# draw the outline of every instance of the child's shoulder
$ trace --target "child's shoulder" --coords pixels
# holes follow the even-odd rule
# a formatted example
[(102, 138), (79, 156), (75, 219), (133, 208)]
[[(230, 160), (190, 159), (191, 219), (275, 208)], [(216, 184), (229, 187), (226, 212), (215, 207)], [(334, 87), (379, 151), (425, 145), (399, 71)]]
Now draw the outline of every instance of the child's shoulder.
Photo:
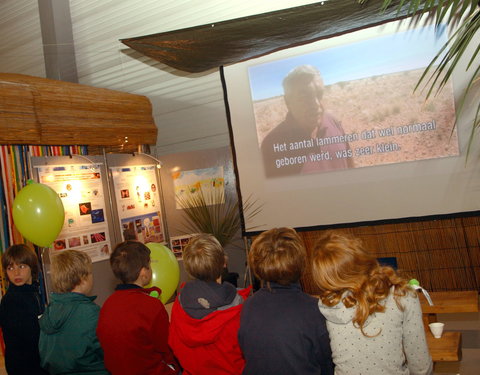
[(96, 311), (98, 312), (100, 308), (99, 305), (94, 302), (97, 297), (95, 296), (89, 296), (79, 293), (68, 292), (70, 293), (52, 293), (50, 297), (50, 301), (49, 308), (58, 308), (62, 309), (66, 306), (73, 306), (72, 308), (78, 309), (80, 311)]
[(10, 286), (4, 296), (2, 297), (1, 302), (2, 305), (16, 303), (14, 304), (23, 303), (29, 304), (33, 301), (37, 302), (37, 298), (38, 294), (39, 296), (38, 289), (29, 288), (28, 290), (25, 288), (21, 289), (18, 287), (14, 287)]
[(419, 299), (416, 291), (407, 291), (407, 293), (403, 295), (401, 295), (397, 297), (392, 293), (391, 292), (388, 299), (391, 300), (391, 305), (395, 304), (396, 306), (396, 301), (394, 300), (397, 300), (404, 309), (419, 308), (420, 310), (420, 301)]
[(232, 312), (231, 308), (237, 308), (234, 310), (240, 310), (243, 303), (250, 291), (250, 287), (239, 291), (232, 284), (226, 283), (221, 284), (214, 282), (207, 282), (198, 280), (194, 280), (186, 283), (180, 291), (180, 295), (177, 301), (188, 315), (196, 319), (201, 319), (214, 312), (224, 312), (228, 311)]
[(199, 280), (191, 280), (181, 286), (180, 294), (182, 294), (184, 298), (188, 296), (197, 297), (211, 294), (218, 298), (228, 298), (232, 299), (237, 294), (241, 296), (245, 299), (250, 293), (251, 287), (243, 289), (237, 289), (234, 285), (227, 282), (222, 283), (212, 282), (207, 282)]
[(237, 289), (237, 292), (244, 300), (248, 298), (252, 292), (253, 288), (252, 286), (248, 286), (248, 287), (240, 289)]
[(131, 288), (133, 289), (116, 290), (106, 301), (104, 305), (107, 304), (113, 305), (126, 303), (130, 304), (134, 304), (149, 305), (151, 309), (155, 307), (159, 308), (164, 306), (159, 297), (161, 293), (161, 290), (157, 288)]
[(100, 306), (93, 300), (95, 299), (90, 299), (92, 300), (87, 301), (86, 300), (84, 304), (82, 304), (86, 310), (88, 310), (98, 314), (99, 310), (100, 312)]

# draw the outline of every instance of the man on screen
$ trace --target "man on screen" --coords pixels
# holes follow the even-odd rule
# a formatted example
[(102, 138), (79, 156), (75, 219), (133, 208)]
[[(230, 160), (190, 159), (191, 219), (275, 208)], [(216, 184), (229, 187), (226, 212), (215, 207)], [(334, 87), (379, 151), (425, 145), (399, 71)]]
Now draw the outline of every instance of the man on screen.
[(275, 127), (264, 139), (261, 145), (266, 177), (274, 177), (312, 173), (323, 171), (343, 169), (353, 167), (351, 151), (341, 124), (330, 115), (324, 111), (322, 101), (324, 90), (323, 81), (319, 72), (316, 68), (310, 65), (302, 65), (292, 70), (283, 80), (284, 99), (288, 112), (284, 121)]

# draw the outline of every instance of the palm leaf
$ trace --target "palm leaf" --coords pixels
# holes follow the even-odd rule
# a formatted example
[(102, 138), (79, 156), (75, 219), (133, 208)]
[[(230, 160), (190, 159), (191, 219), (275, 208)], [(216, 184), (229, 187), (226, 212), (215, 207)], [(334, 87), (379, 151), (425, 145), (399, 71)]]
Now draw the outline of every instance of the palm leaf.
[[(231, 243), (236, 235), (242, 228), (242, 219), (240, 213), (240, 206), (238, 200), (234, 197), (225, 194), (223, 189), (211, 189), (205, 190), (202, 187), (194, 192), (188, 192), (176, 198), (179, 206), (183, 209), (183, 219), (182, 223), (187, 233), (209, 233), (216, 237), (223, 247)], [(260, 213), (262, 206), (248, 198), (244, 203), (242, 208), (245, 216), (248, 218), (252, 218)]]
[[(476, 47), (470, 57), (466, 56), (469, 45), (476, 42), (474, 38), (480, 31), (480, 0), (401, 0), (392, 4), (394, 0), (384, 0), (380, 10), (384, 11), (391, 6), (396, 6), (399, 12), (404, 6), (408, 5), (408, 14), (418, 20), (423, 14), (430, 14), (436, 26), (440, 26), (444, 21), (452, 26), (459, 26), (423, 72), (415, 88), (416, 91), (422, 84), (427, 87), (426, 100), (433, 94), (437, 94), (447, 83), (460, 61), (464, 58), (468, 59), (468, 65), (466, 70), (472, 72), (468, 83), (459, 101), (456, 117), (455, 126), (465, 107), (466, 98), (480, 80), (480, 64), (475, 61), (480, 51), (480, 46), (477, 42)], [(480, 103), (479, 101), (474, 117), (466, 154), (468, 158), (476, 131), (480, 124)], [(356, 0), (362, 4), (369, 0)]]

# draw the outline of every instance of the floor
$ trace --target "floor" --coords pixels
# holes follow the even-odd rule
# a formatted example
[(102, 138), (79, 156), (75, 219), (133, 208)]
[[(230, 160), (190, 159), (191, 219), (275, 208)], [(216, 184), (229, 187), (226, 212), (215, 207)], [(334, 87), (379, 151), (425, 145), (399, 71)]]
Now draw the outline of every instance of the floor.
[[(452, 330), (462, 332), (462, 361), (458, 362), (439, 362), (435, 364), (434, 370), (434, 374), (439, 375), (476, 375), (480, 374), (480, 313), (464, 313), (462, 314), (438, 314), (438, 321), (445, 323), (445, 330)], [(0, 354), (0, 375), (6, 375), (3, 358)]]

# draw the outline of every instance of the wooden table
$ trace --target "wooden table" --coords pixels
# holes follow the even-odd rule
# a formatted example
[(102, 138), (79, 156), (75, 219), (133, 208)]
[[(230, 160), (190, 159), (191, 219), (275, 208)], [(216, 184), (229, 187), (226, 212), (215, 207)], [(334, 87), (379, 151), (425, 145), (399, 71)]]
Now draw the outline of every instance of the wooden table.
[(460, 361), (462, 357), (461, 342), (461, 333), (457, 332), (447, 331), (443, 333), (441, 338), (436, 338), (432, 335), (429, 329), (426, 334), (427, 343), (431, 357), (433, 362), (454, 361)]
[(428, 324), (437, 321), (437, 314), (442, 313), (454, 313), (479, 312), (479, 296), (477, 291), (453, 291), (449, 292), (429, 292), (430, 296), (434, 305), (430, 306), (422, 293), (418, 293), (422, 309), (428, 348), (434, 362), (445, 361), (460, 361), (462, 357), (461, 344), (461, 332), (444, 331), (442, 337), (438, 339), (434, 338), (429, 329)]
[(447, 292), (429, 292), (430, 296), (434, 305), (430, 306), (423, 295), (423, 293), (419, 293), (423, 313), (450, 313), (473, 312), (479, 312), (479, 306), (478, 291), (449, 291)]
[(422, 308), (424, 324), (425, 324), (427, 328), (429, 323), (437, 321), (437, 317), (436, 314), (443, 313), (454, 313), (475, 312), (479, 312), (479, 296), (477, 291), (450, 291), (448, 292), (429, 292), (430, 296), (434, 305), (430, 306), (422, 293), (419, 293), (420, 302)]

